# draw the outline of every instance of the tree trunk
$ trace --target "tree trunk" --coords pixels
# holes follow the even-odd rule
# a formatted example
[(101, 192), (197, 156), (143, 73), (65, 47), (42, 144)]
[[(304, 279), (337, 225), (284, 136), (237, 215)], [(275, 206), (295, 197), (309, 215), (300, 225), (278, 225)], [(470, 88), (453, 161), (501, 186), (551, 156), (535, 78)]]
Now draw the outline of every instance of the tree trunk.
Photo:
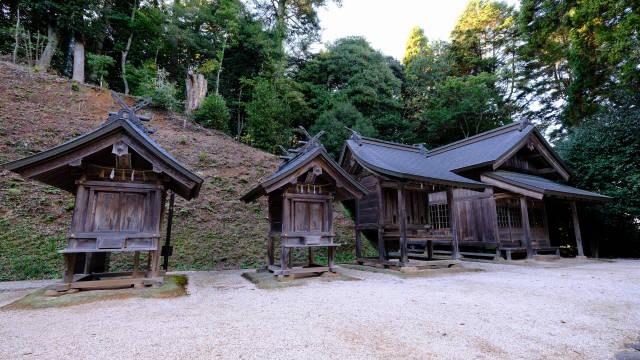
[(190, 114), (199, 107), (202, 101), (205, 97), (207, 92), (207, 82), (204, 75), (197, 73), (190, 68), (186, 81), (186, 94), (187, 96), (185, 110), (186, 114)]
[[(133, 36), (133, 29), (131, 32), (127, 40), (126, 46), (124, 50), (121, 54), (121, 68), (122, 78), (124, 85), (125, 95), (129, 95), (129, 87), (128, 82), (126, 76), (126, 64), (128, 53), (130, 50), (131, 45)], [(137, 1), (134, 1), (131, 17), (131, 21), (133, 24), (137, 7)]]
[(228, 35), (225, 35), (224, 40), (222, 46), (221, 53), (219, 61), (219, 67), (217, 72), (216, 79), (215, 94), (218, 95), (219, 93), (219, 86), (221, 73), (223, 69), (222, 65), (223, 65), (224, 56), (225, 52)]
[(15, 39), (14, 49), (13, 51), (12, 58), (12, 62), (15, 64), (17, 60), (17, 56), (19, 45), (19, 39), (20, 19), (20, 13), (19, 6), (16, 11), (17, 15), (16, 14), (17, 21), (16, 19)]
[(76, 40), (75, 46), (73, 52), (73, 75), (72, 80), (80, 83), (84, 83), (85, 77), (85, 70), (84, 72), (85, 64), (85, 51), (84, 44), (82, 40)]
[(57, 48), (58, 44), (58, 35), (55, 27), (49, 24), (47, 31), (47, 43), (45, 48), (37, 64), (40, 69), (44, 71), (47, 71), (50, 65), (53, 56)]

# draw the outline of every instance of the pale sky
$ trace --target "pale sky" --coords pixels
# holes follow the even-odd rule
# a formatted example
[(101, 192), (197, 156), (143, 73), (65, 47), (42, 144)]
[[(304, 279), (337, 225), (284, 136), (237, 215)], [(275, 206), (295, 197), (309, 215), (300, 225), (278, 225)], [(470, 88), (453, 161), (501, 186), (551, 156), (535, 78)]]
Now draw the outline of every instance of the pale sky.
[[(449, 35), (457, 20), (469, 0), (344, 0), (339, 8), (334, 2), (318, 11), (322, 29), (322, 43), (324, 44), (346, 36), (359, 35), (364, 37), (371, 43), (372, 47), (394, 57), (399, 60), (403, 58), (405, 44), (410, 30), (413, 26), (417, 25), (423, 28), (429, 40), (448, 40)], [(510, 4), (516, 4), (519, 0), (505, 0)]]

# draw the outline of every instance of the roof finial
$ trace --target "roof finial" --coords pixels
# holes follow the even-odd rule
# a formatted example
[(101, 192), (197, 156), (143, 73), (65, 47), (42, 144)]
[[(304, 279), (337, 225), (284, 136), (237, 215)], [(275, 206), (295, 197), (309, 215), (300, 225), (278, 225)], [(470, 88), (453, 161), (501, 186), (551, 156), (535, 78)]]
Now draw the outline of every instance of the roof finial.
[(349, 139), (354, 141), (355, 143), (359, 145), (361, 144), (362, 136), (355, 130), (345, 126), (345, 128), (351, 132), (350, 138)]
[(418, 143), (413, 145), (414, 146), (418, 148), (420, 152), (420, 154), (426, 157), (428, 156), (428, 151), (425, 143)]
[(124, 100), (115, 92), (111, 91), (112, 98), (122, 107), (118, 112), (110, 112), (107, 122), (111, 122), (120, 119), (124, 119), (130, 121), (134, 125), (141, 129), (146, 133), (150, 134), (155, 132), (155, 129), (149, 129), (144, 126), (143, 122), (147, 122), (151, 120), (148, 116), (140, 115), (136, 114), (136, 110), (137, 111), (152, 103), (150, 98), (143, 99), (132, 107), (128, 106)]
[(525, 119), (520, 120), (520, 124), (519, 131), (524, 131), (525, 128), (530, 125), (533, 125), (529, 119), (527, 118), (523, 118)]

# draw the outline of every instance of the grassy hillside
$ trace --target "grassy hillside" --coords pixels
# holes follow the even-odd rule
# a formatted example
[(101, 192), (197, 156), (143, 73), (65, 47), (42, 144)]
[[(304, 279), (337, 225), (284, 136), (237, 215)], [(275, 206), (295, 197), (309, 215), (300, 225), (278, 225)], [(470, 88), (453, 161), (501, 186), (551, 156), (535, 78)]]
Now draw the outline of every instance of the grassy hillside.
[[(175, 253), (170, 262), (171, 269), (222, 269), (259, 266), (264, 263), (267, 225), (266, 218), (266, 202), (244, 204), (237, 199), (260, 178), (273, 172), (280, 161), (275, 156), (239, 143), (225, 135), (187, 122), (187, 127), (183, 128), (183, 117), (155, 110), (150, 126), (159, 129), (152, 137), (205, 180), (199, 198), (189, 202), (177, 198), (172, 239)], [(20, 158), (43, 150), (86, 132), (104, 122), (108, 111), (117, 109), (108, 92), (86, 87), (74, 92), (68, 80), (44, 74), (31, 73), (22, 68), (0, 61), (0, 163)], [(60, 277), (62, 269), (62, 256), (56, 252), (63, 247), (74, 204), (72, 194), (33, 181), (25, 180), (14, 174), (0, 168), (0, 280), (10, 280)], [(337, 241), (345, 244), (339, 249), (338, 259), (352, 259), (353, 247), (353, 233), (350, 222), (337, 213)], [(120, 254), (112, 258), (112, 268), (123, 269), (130, 265), (130, 255)]]

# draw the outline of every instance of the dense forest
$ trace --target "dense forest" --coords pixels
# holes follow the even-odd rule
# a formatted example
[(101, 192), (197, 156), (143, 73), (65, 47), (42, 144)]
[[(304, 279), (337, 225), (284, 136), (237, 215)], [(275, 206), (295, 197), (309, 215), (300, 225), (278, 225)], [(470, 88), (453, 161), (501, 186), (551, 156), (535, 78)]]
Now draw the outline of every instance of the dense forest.
[(404, 143), (422, 143), (431, 148), (521, 119), (532, 120), (551, 140), (575, 172), (574, 185), (615, 197), (607, 206), (588, 208), (588, 231), (597, 231), (602, 243), (626, 244), (622, 251), (637, 250), (640, 223), (640, 111), (640, 3), (630, 0), (522, 0), (517, 8), (498, 1), (471, 0), (457, 22), (448, 41), (430, 41), (418, 26), (409, 33), (403, 59), (394, 59), (373, 48), (363, 37), (340, 38), (315, 54), (309, 48), (319, 40), (320, 24), (317, 12), (331, 0), (188, 0), (184, 1), (94, 0), (28, 0), (2, 2), (0, 14), (0, 52), (4, 59), (31, 67), (35, 71), (55, 72), (79, 83), (89, 83), (135, 96), (150, 97), (156, 107), (184, 113), (203, 126), (221, 130), (239, 141), (272, 152), (295, 141), (293, 129), (301, 125), (314, 132), (327, 131), (322, 143), (336, 157), (351, 128), (366, 136)]

